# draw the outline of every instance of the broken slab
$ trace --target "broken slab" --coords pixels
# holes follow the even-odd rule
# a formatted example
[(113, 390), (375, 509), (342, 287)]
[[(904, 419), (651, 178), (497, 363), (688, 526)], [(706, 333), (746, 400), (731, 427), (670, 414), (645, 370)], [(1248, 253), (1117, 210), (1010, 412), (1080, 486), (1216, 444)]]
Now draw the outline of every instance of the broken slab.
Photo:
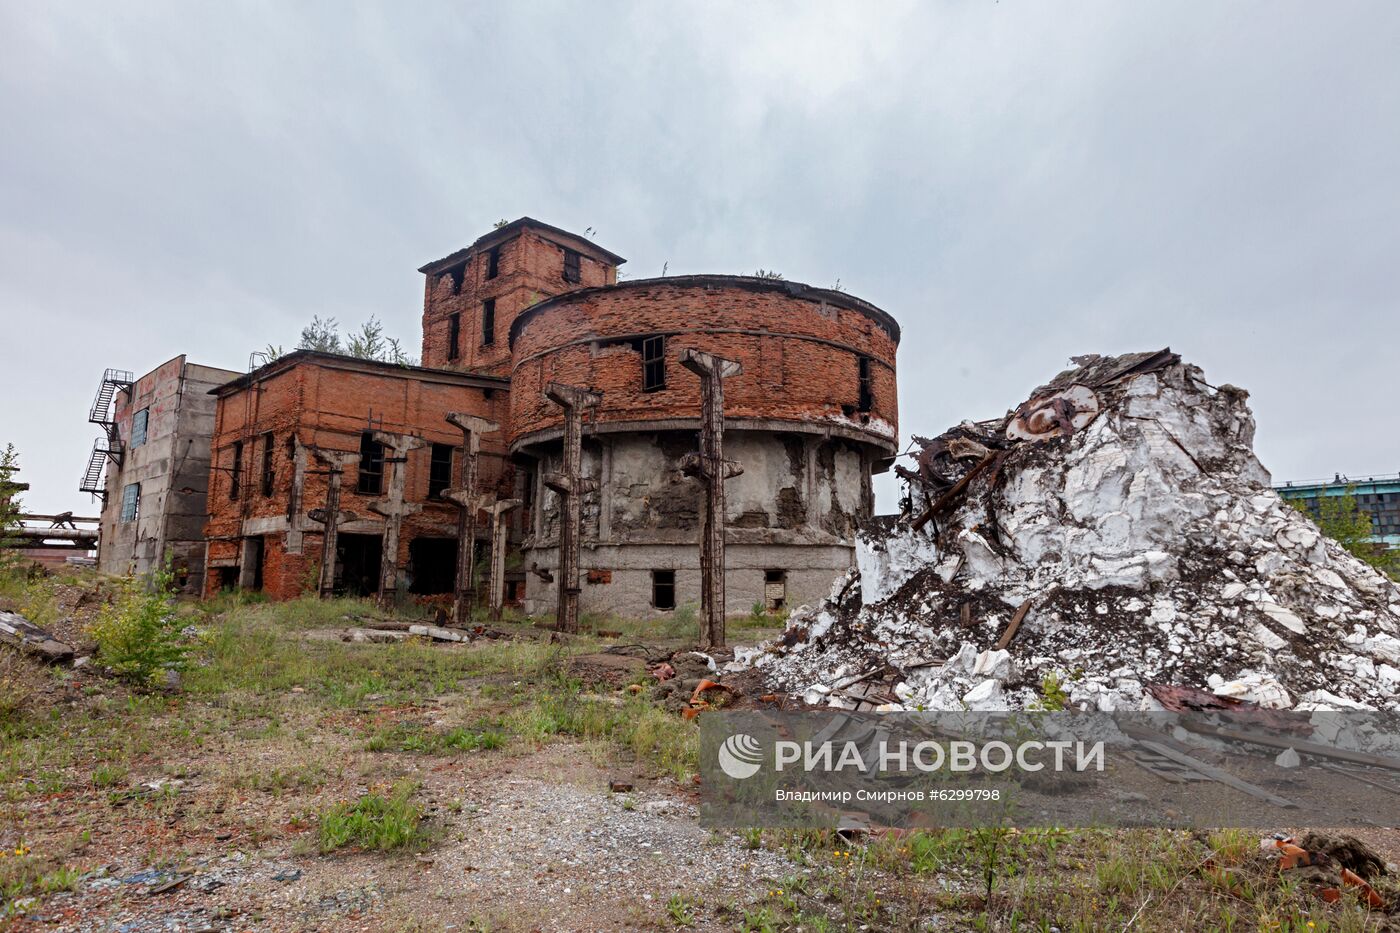
[(46, 631), (33, 624), (19, 614), (0, 610), (0, 642), (11, 646), (25, 653), (38, 656), (50, 663), (59, 663), (71, 660), (74, 653), (72, 647), (55, 639)]

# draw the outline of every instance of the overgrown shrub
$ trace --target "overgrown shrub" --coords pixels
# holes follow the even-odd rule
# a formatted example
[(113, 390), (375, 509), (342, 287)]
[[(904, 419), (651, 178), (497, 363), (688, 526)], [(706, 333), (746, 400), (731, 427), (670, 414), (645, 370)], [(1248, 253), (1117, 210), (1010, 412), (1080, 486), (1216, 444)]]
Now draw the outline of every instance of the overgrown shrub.
[(98, 618), (87, 630), (97, 644), (102, 663), (121, 677), (140, 686), (153, 686), (170, 671), (179, 671), (185, 669), (189, 647), (181, 632), (183, 626), (177, 615), (170, 589), (173, 577), (168, 567), (163, 567), (143, 580), (128, 578), (117, 582), (114, 600), (103, 608)]

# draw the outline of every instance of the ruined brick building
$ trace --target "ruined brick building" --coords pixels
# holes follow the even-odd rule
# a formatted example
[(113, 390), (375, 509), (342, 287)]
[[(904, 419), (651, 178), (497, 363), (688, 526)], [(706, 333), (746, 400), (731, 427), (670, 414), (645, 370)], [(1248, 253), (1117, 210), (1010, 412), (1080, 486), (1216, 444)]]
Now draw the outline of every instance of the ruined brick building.
[[(450, 591), (456, 508), (440, 497), (459, 469), (463, 434), (444, 419), (449, 410), (476, 415), (502, 426), (482, 439), (481, 490), (523, 502), (512, 518), (511, 589), (531, 613), (549, 612), (557, 596), (559, 500), (542, 479), (561, 457), (561, 412), (542, 393), (551, 381), (592, 389), (603, 397), (584, 429), (583, 469), (598, 485), (583, 501), (581, 607), (645, 618), (699, 602), (699, 486), (680, 472), (679, 459), (697, 446), (699, 380), (677, 363), (682, 349), (700, 349), (740, 362), (744, 371), (725, 382), (726, 453), (744, 472), (728, 482), (728, 611), (815, 601), (852, 562), (856, 523), (873, 513), (872, 474), (887, 469), (897, 449), (895, 358), (900, 328), (887, 313), (849, 294), (774, 279), (711, 275), (618, 281), (621, 257), (582, 237), (524, 217), (494, 230), (464, 249), (425, 266), (422, 366), (404, 367), (299, 351), (220, 387), (210, 491), (208, 588), (239, 583), (285, 597), (313, 586), (322, 528), (307, 512), (324, 506), (329, 470), (310, 453), (315, 448), (360, 455), (343, 473), (341, 508), (355, 515), (340, 528), (336, 581), (342, 591), (369, 591), (384, 529), (381, 501), (390, 459), (401, 469), (405, 514), (398, 542), (399, 588), (423, 594)], [(386, 459), (376, 437), (420, 437), (426, 444)]]

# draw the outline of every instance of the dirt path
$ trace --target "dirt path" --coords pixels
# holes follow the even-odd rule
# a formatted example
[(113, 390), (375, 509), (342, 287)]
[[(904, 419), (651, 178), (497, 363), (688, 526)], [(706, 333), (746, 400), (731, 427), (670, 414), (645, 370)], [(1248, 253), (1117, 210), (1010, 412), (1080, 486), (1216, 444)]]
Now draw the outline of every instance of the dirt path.
[[(577, 742), (559, 742), (517, 757), (477, 757), (426, 763), (419, 792), (440, 827), (440, 841), (426, 855), (306, 854), (293, 833), (257, 848), (222, 852), (193, 836), (182, 841), (202, 849), (163, 869), (118, 862), (79, 883), (75, 892), (52, 895), (38, 912), (17, 922), (15, 930), (121, 931), (276, 930), (531, 930), (554, 931), (657, 929), (665, 924), (667, 899), (684, 894), (688, 910), (701, 927), (722, 925), (715, 918), (723, 907), (743, 908), (787, 876), (805, 873), (778, 853), (747, 847), (737, 836), (702, 830), (694, 802), (670, 780), (648, 780), (622, 761), (606, 768), (593, 760), (601, 748)], [(634, 791), (614, 794), (607, 786), (615, 778), (635, 783)], [(161, 886), (187, 875), (185, 880), (160, 894)]]

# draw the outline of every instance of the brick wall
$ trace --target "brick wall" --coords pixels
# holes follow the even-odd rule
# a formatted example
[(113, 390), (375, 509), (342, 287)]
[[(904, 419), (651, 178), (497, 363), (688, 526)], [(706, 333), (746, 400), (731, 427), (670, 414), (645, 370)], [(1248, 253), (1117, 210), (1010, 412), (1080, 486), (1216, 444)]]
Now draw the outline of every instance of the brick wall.
[[(562, 297), (528, 314), (517, 329), (513, 347), (512, 394), (512, 444), (562, 424), (559, 408), (543, 399), (543, 388), (550, 380), (590, 387), (603, 393), (599, 422), (646, 421), (697, 417), (700, 381), (678, 363), (681, 349), (691, 347), (740, 361), (743, 373), (725, 382), (726, 418), (776, 419), (807, 422), (824, 419), (871, 434), (885, 446), (892, 446), (897, 423), (896, 371), (897, 328), (853, 302), (844, 305), (838, 297), (794, 297), (779, 283), (695, 275), (673, 283), (662, 279), (625, 283), (615, 288)], [(643, 392), (642, 361), (634, 339), (650, 334), (666, 334), (666, 389)], [(868, 413), (859, 412), (859, 357), (869, 357), (873, 403)]]
[[(293, 435), (303, 446), (359, 453), (362, 433), (373, 423), (375, 430), (416, 435), (429, 442), (454, 446), (453, 481), (460, 463), (461, 431), (444, 421), (447, 411), (463, 411), (501, 423), (508, 413), (508, 392), (495, 381), (485, 387), (467, 382), (492, 382), (463, 375), (393, 367), (378, 368), (359, 362), (314, 355), (270, 371), (248, 385), (226, 391), (218, 401), (210, 481), (209, 560), (214, 563), (239, 557), (244, 535), (264, 536), (264, 587), (274, 599), (298, 596), (320, 556), (320, 525), (306, 521), (306, 512), (325, 505), (329, 477), (309, 453), (300, 485), (295, 482)], [(400, 565), (407, 561), (411, 541), (418, 536), (455, 537), (457, 507), (428, 497), (431, 447), (409, 453), (404, 501), (423, 504), (422, 510), (403, 519), (400, 541)], [(507, 497), (514, 489), (514, 469), (505, 457), (505, 438), (502, 432), (482, 438), (481, 488)], [(369, 505), (381, 496), (357, 492), (359, 467), (351, 464), (342, 476), (341, 509), (356, 513), (360, 522), (380, 524)], [(273, 476), (271, 494), (264, 494), (262, 482), (263, 452), (271, 433)], [(235, 443), (243, 443), (240, 491), (236, 499), (230, 497)], [(304, 528), (299, 555), (286, 534)], [(218, 573), (211, 574), (205, 589), (211, 592), (218, 587)], [(388, 464), (381, 487), (387, 491)]]
[[(574, 289), (610, 284), (616, 281), (616, 268), (602, 253), (590, 248), (586, 240), (563, 239), (528, 227), (499, 244), (488, 244), (470, 251), (467, 256), (443, 269), (425, 272), (422, 362), (425, 367), (454, 368), (508, 375), (510, 361), (509, 330), (517, 314), (543, 299)], [(564, 253), (566, 246), (580, 253), (580, 283), (571, 283), (564, 279)], [(494, 343), (484, 344), (482, 322), (484, 301), (495, 300)], [(451, 315), (459, 314), (459, 335), (456, 359), (450, 352)], [(487, 279), (490, 249), (499, 249), (496, 277)]]

